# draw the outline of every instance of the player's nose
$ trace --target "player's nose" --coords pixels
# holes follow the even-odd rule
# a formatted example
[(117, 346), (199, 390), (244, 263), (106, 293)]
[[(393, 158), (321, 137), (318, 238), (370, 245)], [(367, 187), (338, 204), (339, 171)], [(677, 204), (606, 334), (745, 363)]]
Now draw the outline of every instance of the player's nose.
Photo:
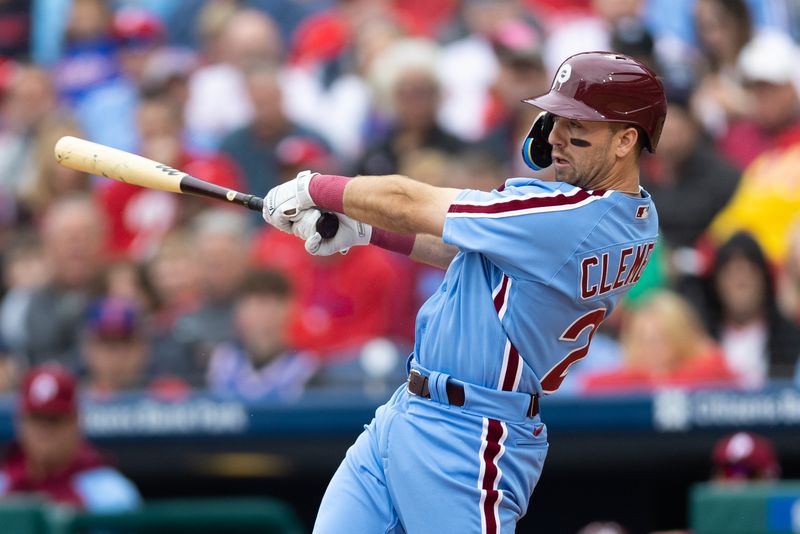
[(560, 117), (555, 117), (553, 127), (550, 132), (547, 139), (548, 143), (554, 146), (564, 146), (566, 143), (566, 130), (567, 120)]

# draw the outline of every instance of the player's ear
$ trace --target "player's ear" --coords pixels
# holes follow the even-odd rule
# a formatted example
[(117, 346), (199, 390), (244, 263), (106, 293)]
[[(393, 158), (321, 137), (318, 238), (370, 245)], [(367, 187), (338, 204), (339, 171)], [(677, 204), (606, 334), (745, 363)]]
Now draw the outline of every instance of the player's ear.
[(619, 128), (614, 135), (614, 146), (617, 157), (622, 158), (626, 157), (631, 152), (636, 152), (639, 139), (639, 131), (633, 126), (626, 125)]

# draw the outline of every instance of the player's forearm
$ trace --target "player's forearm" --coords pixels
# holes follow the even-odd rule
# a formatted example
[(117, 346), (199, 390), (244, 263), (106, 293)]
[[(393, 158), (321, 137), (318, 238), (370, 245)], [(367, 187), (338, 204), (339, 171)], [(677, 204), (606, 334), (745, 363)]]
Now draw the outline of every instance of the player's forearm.
[(444, 243), (441, 238), (435, 236), (424, 234), (417, 234), (410, 256), (413, 260), (446, 270), (458, 251), (456, 247)]
[(342, 212), (351, 217), (376, 227), (400, 233), (411, 234), (422, 233), (441, 236), (447, 209), (460, 191), (456, 189), (434, 187), (400, 175), (380, 176), (360, 176), (352, 179), (323, 175), (314, 178), (311, 183), (310, 192), (317, 205), (323, 208)]
[(347, 215), (384, 229), (401, 233), (429, 233), (441, 236), (441, 229), (426, 227), (426, 218), (420, 216), (420, 208), (424, 209), (425, 189), (431, 187), (402, 176), (393, 175), (389, 176), (362, 176), (355, 178), (348, 183), (344, 192), (344, 208)]

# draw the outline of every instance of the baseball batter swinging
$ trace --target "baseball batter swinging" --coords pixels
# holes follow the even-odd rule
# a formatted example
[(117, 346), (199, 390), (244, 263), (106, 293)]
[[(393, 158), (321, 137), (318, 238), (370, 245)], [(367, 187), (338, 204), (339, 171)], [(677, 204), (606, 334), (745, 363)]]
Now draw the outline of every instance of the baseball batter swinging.
[[(639, 156), (642, 149), (655, 150), (666, 114), (665, 91), (653, 72), (635, 59), (605, 51), (576, 54), (562, 63), (549, 93), (526, 101), (542, 110), (523, 145), (524, 160), (536, 170), (553, 165), (556, 181), (512, 177), (500, 188), (490, 192), (433, 187), (401, 176), (347, 178), (306, 172), (268, 192), (263, 215), (272, 225), (305, 239), (308, 252), (326, 256), (356, 245), (374, 244), (448, 270), (440, 289), (421, 307), (416, 320), (414, 351), (408, 362), (409, 378), (381, 408), (351, 448), (326, 490), (315, 525), (315, 533), (510, 533), (525, 513), (548, 451), (547, 433), (539, 411), (539, 397), (556, 391), (571, 365), (586, 356), (594, 332), (627, 290), (638, 280), (656, 243), (658, 220), (650, 195), (639, 185)], [(339, 234), (325, 241), (314, 231), (320, 208), (341, 213)]]

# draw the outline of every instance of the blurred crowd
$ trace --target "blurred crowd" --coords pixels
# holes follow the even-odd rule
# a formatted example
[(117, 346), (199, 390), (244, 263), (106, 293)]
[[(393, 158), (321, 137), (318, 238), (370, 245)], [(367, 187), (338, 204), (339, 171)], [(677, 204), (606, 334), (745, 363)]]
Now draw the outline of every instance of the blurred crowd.
[(204, 199), (149, 190), (69, 170), (56, 164), (52, 147), (62, 135), (74, 135), (143, 155), (208, 181), (259, 195), (304, 169), (345, 174), (404, 174), (436, 185), (489, 190), (513, 176), (536, 176), (523, 163), (519, 147), (538, 111), (520, 100), (548, 91), (554, 69), (573, 52), (608, 49), (644, 60), (663, 78), (670, 110), (657, 153), (642, 156), (642, 183), (655, 199), (661, 222), (661, 241), (638, 285), (595, 337), (588, 358), (574, 366), (563, 388), (574, 394), (631, 392), (671, 386), (760, 388), (771, 380), (797, 380), (800, 349), (800, 119), (800, 13), (793, 1), (699, 0), (187, 0), (175, 3), (146, 0), (0, 0), (0, 245), (3, 275), (0, 308), (0, 391), (14, 388), (28, 367), (54, 361), (79, 375), (84, 392), (101, 399), (132, 388), (173, 396), (197, 387), (248, 400), (297, 398), (307, 388), (385, 389), (403, 379), (405, 357), (413, 347), (413, 320), (419, 306), (438, 286), (444, 273), (374, 247), (356, 247), (347, 254), (321, 258), (306, 255), (301, 241), (263, 225), (259, 214)]

